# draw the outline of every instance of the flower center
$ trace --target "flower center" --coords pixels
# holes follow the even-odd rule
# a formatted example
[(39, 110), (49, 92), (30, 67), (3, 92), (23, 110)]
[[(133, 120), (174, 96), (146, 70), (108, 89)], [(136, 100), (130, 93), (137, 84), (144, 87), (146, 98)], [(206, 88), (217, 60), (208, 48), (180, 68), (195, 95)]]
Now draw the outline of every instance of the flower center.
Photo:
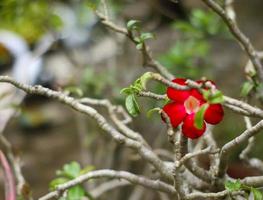
[(199, 108), (200, 104), (200, 103), (198, 99), (192, 96), (190, 96), (185, 100), (184, 105), (185, 108), (187, 113), (189, 114), (197, 112)]

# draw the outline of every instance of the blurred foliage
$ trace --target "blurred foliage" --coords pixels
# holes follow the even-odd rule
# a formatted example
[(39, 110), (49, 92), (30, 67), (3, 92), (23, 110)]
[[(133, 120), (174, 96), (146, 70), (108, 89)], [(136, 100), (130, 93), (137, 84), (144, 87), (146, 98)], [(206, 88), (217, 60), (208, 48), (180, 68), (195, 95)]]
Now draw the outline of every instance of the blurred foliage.
[(97, 72), (97, 70), (88, 66), (87, 66), (84, 71), (82, 76), (80, 80), (80, 87), (84, 94), (84, 96), (87, 95), (91, 97), (101, 98), (103, 97), (105, 98), (107, 94), (113, 94), (114, 97), (118, 97), (120, 89), (115, 78), (116, 78), (116, 72), (114, 68), (111, 68), (103, 69), (103, 73), (101, 73)]
[[(65, 183), (69, 181), (78, 177), (79, 176), (94, 170), (94, 167), (92, 166), (87, 166), (86, 168), (82, 169), (81, 170), (80, 164), (74, 161), (72, 162), (64, 165), (62, 169), (57, 171), (56, 174), (58, 177), (51, 181), (49, 186), (51, 190), (55, 190), (58, 185)], [(76, 185), (68, 190), (66, 197), (62, 197), (58, 199), (61, 200), (72, 200), (81, 199), (86, 196), (90, 198), (88, 199), (92, 199), (90, 195), (85, 191), (84, 187), (80, 185)]]
[(54, 1), (46, 0), (0, 0), (0, 17), (1, 19), (0, 28), (9, 30), (14, 31), (22, 35), (28, 42), (32, 43), (35, 41), (49, 29), (57, 29), (61, 27), (62, 23), (59, 17), (52, 12), (51, 6)]
[(229, 36), (226, 26), (224, 24), (217, 15), (211, 12), (196, 9), (191, 12), (189, 21), (179, 21), (174, 23), (173, 27), (181, 32), (181, 36), (171, 48), (168, 52), (160, 56), (160, 62), (170, 70), (174, 74), (178, 77), (179, 76), (193, 78), (198, 78), (202, 75), (204, 70), (209, 66), (209, 51), (211, 47), (208, 38), (214, 36)]

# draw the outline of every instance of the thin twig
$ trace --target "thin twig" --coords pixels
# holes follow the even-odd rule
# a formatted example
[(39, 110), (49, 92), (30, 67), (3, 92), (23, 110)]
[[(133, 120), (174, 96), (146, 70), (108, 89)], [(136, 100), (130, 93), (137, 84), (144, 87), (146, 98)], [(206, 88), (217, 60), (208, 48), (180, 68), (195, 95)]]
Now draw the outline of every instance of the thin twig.
[(190, 159), (197, 156), (208, 154), (215, 154), (219, 152), (219, 149), (213, 150), (212, 150), (211, 146), (208, 146), (208, 147), (199, 151), (194, 152), (192, 153), (188, 153), (181, 158), (178, 163), (178, 166), (180, 166)]
[[(249, 138), (248, 143), (245, 149), (240, 153), (239, 158), (252, 167), (256, 168), (257, 169), (262, 172), (263, 172), (263, 163), (260, 159), (254, 158), (249, 158), (249, 154), (252, 150), (255, 144), (255, 136), (253, 136)], [(252, 124), (250, 119), (249, 118), (245, 116), (244, 118), (247, 130), (252, 128)]]
[(249, 129), (245, 130), (241, 135), (235, 138), (229, 142), (224, 145), (221, 150), (220, 155), (219, 165), (218, 170), (219, 168), (218, 175), (219, 177), (223, 177), (225, 174), (227, 167), (227, 165), (228, 157), (231, 151), (238, 146), (246, 141), (251, 137), (258, 133), (262, 128), (263, 130), (263, 120), (262, 120)]
[(261, 81), (263, 81), (263, 68), (259, 57), (254, 47), (249, 40), (239, 28), (235, 21), (227, 13), (216, 1), (212, 0), (202, 0), (202, 1), (221, 17), (224, 21), (233, 35), (239, 42), (243, 50), (246, 52), (254, 66), (255, 66), (256, 71), (258, 72), (258, 76)]
[(201, 199), (210, 199), (208, 200), (214, 199), (218, 199), (226, 196), (230, 194), (233, 195), (239, 195), (244, 193), (242, 192), (232, 192), (232, 193), (226, 190), (223, 191), (214, 193), (207, 193), (195, 192), (190, 194), (186, 196), (186, 200)]
[(124, 187), (125, 186), (130, 185), (132, 184), (128, 181), (124, 180), (117, 180), (116, 179), (103, 183), (95, 188), (89, 191), (89, 193), (94, 199), (98, 199), (99, 197), (105, 193), (120, 187)]
[[(152, 53), (149, 47), (144, 43), (143, 47), (141, 51), (143, 56), (143, 62), (144, 66), (148, 66), (153, 68), (158, 72), (170, 80), (172, 80), (174, 77), (168, 70), (152, 57)], [(103, 24), (110, 29), (116, 32), (124, 35), (128, 38), (135, 44), (136, 44), (136, 41), (131, 33), (125, 28), (119, 26), (115, 24), (111, 21), (102, 13), (98, 11), (95, 11), (95, 13), (100, 19)]]

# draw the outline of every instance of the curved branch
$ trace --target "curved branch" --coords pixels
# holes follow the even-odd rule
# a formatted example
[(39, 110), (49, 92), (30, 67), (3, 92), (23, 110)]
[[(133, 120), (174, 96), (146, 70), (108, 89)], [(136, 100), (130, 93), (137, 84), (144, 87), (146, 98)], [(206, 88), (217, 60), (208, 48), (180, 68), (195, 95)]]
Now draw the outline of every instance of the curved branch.
[(262, 120), (252, 127), (246, 130), (239, 136), (235, 138), (223, 146), (220, 153), (219, 167), (218, 176), (220, 177), (224, 176), (226, 171), (227, 167), (228, 156), (233, 149), (249, 139), (251, 137), (258, 133), (262, 128), (263, 130), (263, 120)]
[(140, 185), (144, 186), (144, 187), (156, 190), (170, 194), (174, 195), (176, 194), (176, 190), (170, 185), (158, 180), (153, 180), (124, 171), (118, 171), (106, 169), (102, 170), (98, 170), (90, 172), (89, 172), (61, 185), (57, 186), (56, 190), (45, 195), (39, 198), (39, 200), (46, 200), (59, 197), (63, 192), (72, 187), (82, 183), (91, 179), (104, 178), (112, 178), (123, 179), (133, 184)]

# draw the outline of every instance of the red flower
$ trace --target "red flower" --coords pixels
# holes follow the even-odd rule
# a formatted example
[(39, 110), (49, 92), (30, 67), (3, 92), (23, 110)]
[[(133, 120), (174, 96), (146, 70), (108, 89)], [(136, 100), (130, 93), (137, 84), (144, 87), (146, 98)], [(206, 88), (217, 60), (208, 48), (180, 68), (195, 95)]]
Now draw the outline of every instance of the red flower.
[[(205, 112), (204, 117), (204, 122), (202, 128), (200, 129), (197, 128), (194, 123), (195, 115), (203, 104), (208, 103), (203, 97), (203, 96), (197, 89), (183, 90), (177, 90), (168, 86), (167, 90), (167, 94), (168, 98), (174, 101), (167, 104), (163, 107), (163, 111), (167, 114), (173, 127), (175, 128), (182, 123), (182, 133), (187, 137), (193, 139), (197, 138), (202, 136), (206, 129), (206, 123), (213, 124), (213, 125), (217, 124), (223, 120), (224, 112), (221, 104), (213, 104), (209, 105)], [(173, 82), (182, 85), (186, 85), (186, 79), (178, 78), (173, 80)], [(197, 81), (197, 83), (204, 83), (204, 81)], [(214, 81), (209, 82), (215, 86)]]

